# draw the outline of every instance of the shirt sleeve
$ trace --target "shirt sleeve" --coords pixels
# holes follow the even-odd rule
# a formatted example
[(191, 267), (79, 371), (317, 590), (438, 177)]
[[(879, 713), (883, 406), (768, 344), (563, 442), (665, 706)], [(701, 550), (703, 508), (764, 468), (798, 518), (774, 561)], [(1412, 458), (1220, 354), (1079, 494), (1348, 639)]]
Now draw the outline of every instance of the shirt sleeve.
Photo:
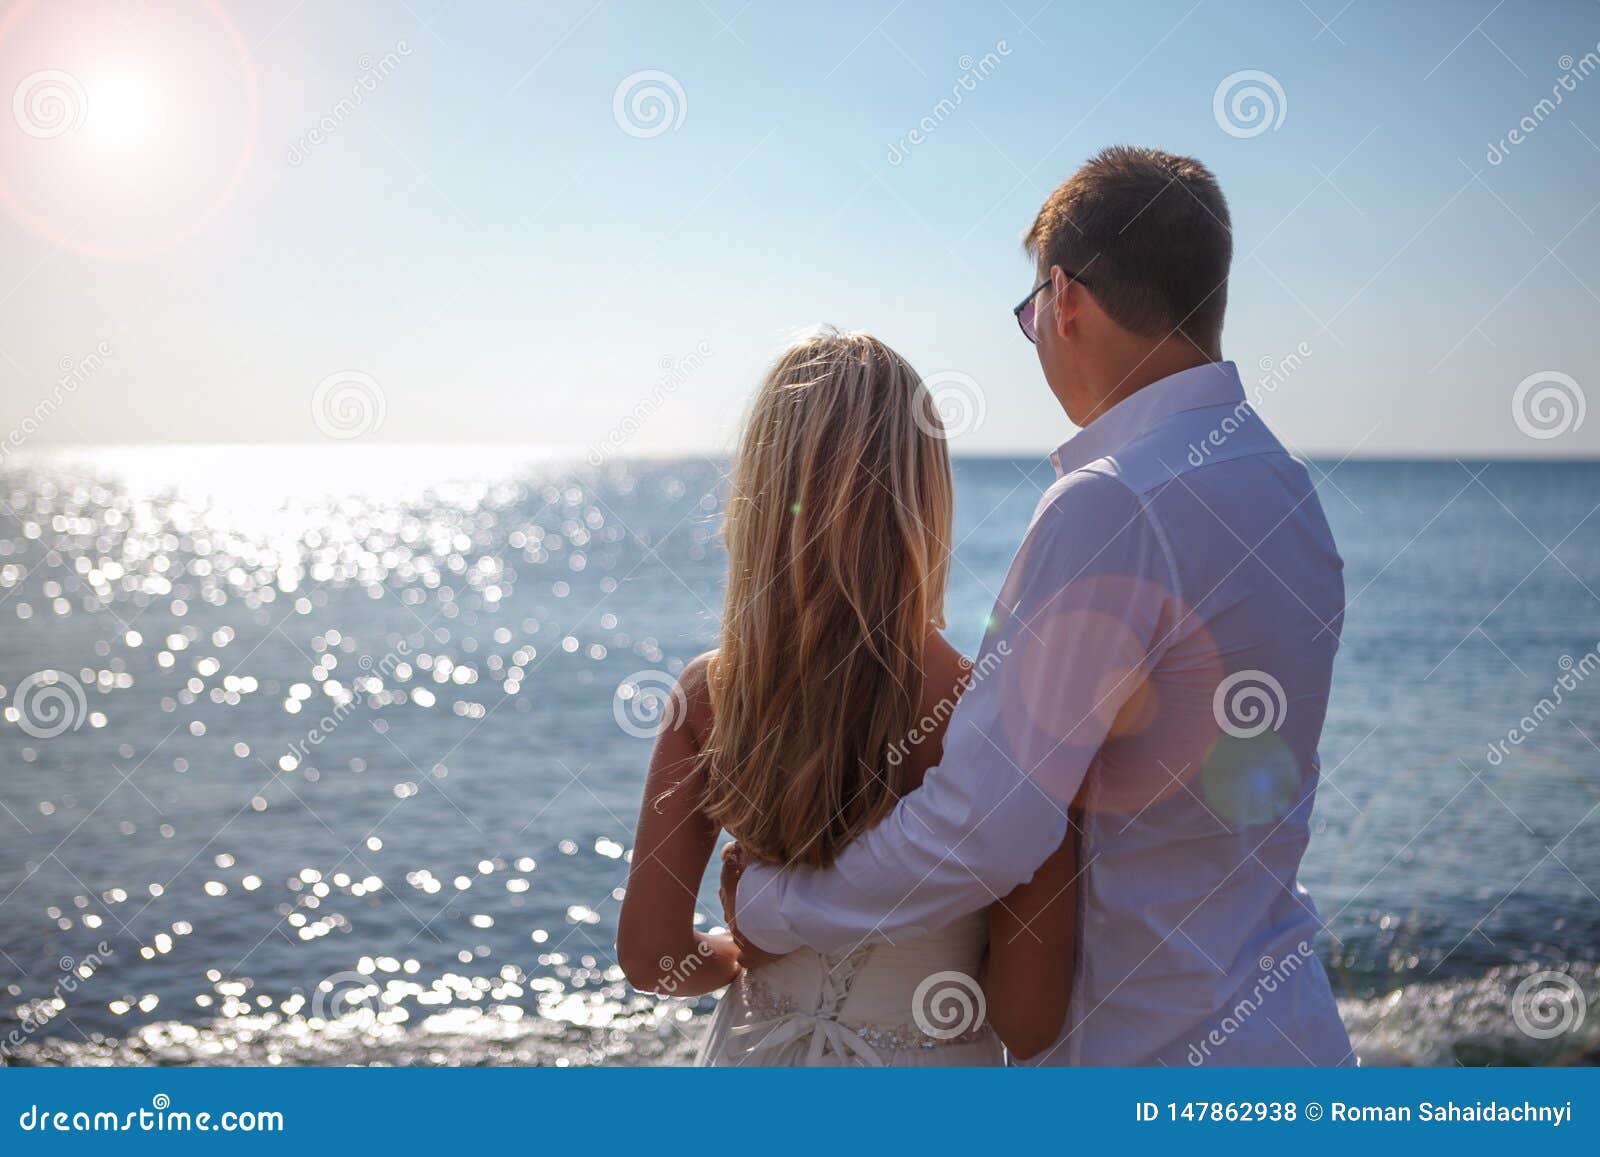
[(968, 687), (951, 718), (940, 763), (884, 820), (853, 842), (829, 868), (750, 866), (735, 897), (739, 931), (764, 950), (783, 953), (805, 945), (825, 953), (846, 952), (865, 942), (917, 937), (990, 904), (1027, 880), (1060, 844), (1068, 829), (1068, 810), (1121, 707), (1140, 686), (1163, 648), (1162, 625), (1176, 587), (1161, 535), (1137, 495), (1114, 476), (1083, 470), (1063, 477), (1046, 493), (1002, 587)]

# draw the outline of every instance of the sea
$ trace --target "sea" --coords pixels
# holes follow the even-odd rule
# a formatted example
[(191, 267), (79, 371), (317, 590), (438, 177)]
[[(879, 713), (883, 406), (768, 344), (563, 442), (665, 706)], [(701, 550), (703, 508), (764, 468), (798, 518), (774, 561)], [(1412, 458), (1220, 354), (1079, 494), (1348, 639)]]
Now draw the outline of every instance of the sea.
[[(702, 457), (583, 460), (548, 451), (339, 445), (311, 447), (162, 447), (12, 453), (0, 470), (0, 1062), (23, 1065), (637, 1065), (687, 1062), (713, 999), (660, 999), (631, 992), (616, 966), (613, 943), (654, 719), (681, 664), (714, 644), (724, 575), (718, 531), (727, 461)], [(1328, 928), (1317, 944), (1364, 1064), (1594, 1064), (1600, 1044), (1600, 463), (1322, 460), (1309, 464), (1346, 564), (1348, 611), (1321, 752), (1324, 777), (1302, 875)], [(1042, 458), (958, 458), (949, 635), (969, 654), (1051, 468)], [(702, 887), (702, 925), (718, 923), (714, 878)]]

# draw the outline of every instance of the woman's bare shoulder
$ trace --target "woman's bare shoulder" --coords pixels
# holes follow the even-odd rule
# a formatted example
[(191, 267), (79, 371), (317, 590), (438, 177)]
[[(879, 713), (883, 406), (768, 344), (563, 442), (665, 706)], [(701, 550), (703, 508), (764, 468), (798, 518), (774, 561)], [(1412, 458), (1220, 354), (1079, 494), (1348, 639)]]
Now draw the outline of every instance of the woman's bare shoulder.
[(925, 673), (924, 708), (930, 707), (943, 701), (955, 702), (965, 689), (972, 669), (972, 663), (939, 633), (933, 631), (929, 637), (924, 659)]
[(683, 721), (697, 738), (707, 734), (712, 720), (711, 680), (713, 664), (718, 652), (714, 649), (699, 655), (689, 661), (678, 676), (674, 697), (676, 701), (669, 709), (683, 712)]

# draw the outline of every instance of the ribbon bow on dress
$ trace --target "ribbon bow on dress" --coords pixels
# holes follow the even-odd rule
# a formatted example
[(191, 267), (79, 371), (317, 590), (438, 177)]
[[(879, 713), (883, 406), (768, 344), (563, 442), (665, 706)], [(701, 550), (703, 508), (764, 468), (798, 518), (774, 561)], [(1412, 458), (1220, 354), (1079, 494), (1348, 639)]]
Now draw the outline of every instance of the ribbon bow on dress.
[(819, 1064), (831, 1049), (839, 1058), (879, 1068), (885, 1063), (876, 1051), (855, 1031), (837, 1020), (839, 1009), (848, 993), (859, 955), (834, 963), (824, 961), (818, 1007), (812, 1011), (792, 1010), (733, 1028), (729, 1036), (742, 1037), (759, 1032), (766, 1034), (750, 1045), (748, 1052), (752, 1054), (785, 1047), (810, 1037), (805, 1064), (811, 1066)]

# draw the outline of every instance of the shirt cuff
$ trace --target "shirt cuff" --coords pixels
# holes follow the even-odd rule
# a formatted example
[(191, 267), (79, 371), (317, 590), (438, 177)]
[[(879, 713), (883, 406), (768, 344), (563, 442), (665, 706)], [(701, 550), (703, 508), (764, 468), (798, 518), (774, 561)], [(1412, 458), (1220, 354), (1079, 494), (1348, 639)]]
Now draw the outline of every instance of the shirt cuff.
[(752, 864), (742, 874), (735, 898), (735, 917), (739, 933), (763, 951), (778, 954), (786, 954), (804, 946), (803, 942), (784, 924), (780, 911), (784, 882), (782, 870), (769, 865)]

